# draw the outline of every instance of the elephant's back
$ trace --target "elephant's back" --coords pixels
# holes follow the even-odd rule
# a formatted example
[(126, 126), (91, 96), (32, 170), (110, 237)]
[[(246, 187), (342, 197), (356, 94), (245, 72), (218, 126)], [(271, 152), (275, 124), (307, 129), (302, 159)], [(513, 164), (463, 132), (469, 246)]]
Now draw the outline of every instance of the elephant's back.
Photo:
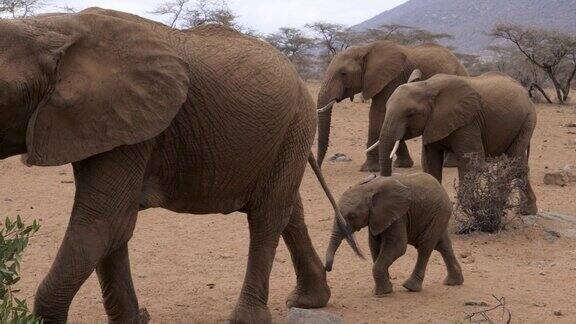
[(491, 156), (495, 156), (504, 153), (521, 131), (527, 127), (534, 129), (537, 115), (534, 103), (531, 101), (525, 88), (520, 85), (517, 81), (505, 74), (494, 72), (490, 72), (477, 77), (469, 78), (470, 83), (480, 95), (482, 99), (482, 109), (484, 117), (485, 134), (492, 134), (484, 137), (486, 153)]
[(425, 44), (416, 46), (404, 47), (408, 57), (413, 64), (423, 72), (424, 78), (429, 78), (437, 74), (444, 74), (460, 76), (468, 76), (468, 72), (457, 57), (448, 48), (435, 44)]
[[(425, 201), (436, 201), (442, 205), (450, 201), (450, 199), (446, 191), (438, 180), (428, 173), (419, 172), (411, 174), (399, 176), (399, 180), (410, 188), (415, 199)], [(438, 207), (444, 207), (443, 205)]]
[[(523, 86), (514, 79), (507, 75), (499, 72), (490, 72), (479, 76), (468, 78), (469, 81), (482, 97), (484, 108), (490, 111), (494, 110), (493, 113), (507, 113), (511, 114), (515, 117), (523, 116), (536, 111), (533, 103), (530, 99), (526, 90)], [(511, 111), (507, 111), (506, 107)]]
[[(187, 101), (171, 125), (158, 139), (158, 150), (153, 158), (150, 174), (162, 174), (162, 177), (149, 177), (145, 187), (151, 192), (148, 197), (160, 197), (152, 206), (159, 205), (177, 212), (200, 213), (228, 213), (243, 208), (259, 183), (269, 178), (271, 170), (290, 142), (290, 136), (300, 136), (292, 142), (300, 143), (307, 154), (313, 140), (316, 118), (313, 101), (297, 74), (276, 51), (262, 42), (229, 30), (209, 28), (204, 30), (188, 31), (179, 49), (189, 66), (190, 85)], [(306, 155), (298, 150), (289, 155), (296, 161), (301, 158), (304, 163)]]

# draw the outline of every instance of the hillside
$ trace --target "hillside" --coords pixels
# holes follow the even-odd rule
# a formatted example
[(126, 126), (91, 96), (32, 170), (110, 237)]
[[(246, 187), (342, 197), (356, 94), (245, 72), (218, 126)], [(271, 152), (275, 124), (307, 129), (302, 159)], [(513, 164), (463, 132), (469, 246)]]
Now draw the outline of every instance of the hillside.
[(497, 23), (508, 22), (530, 26), (562, 30), (576, 33), (576, 0), (432, 0), (410, 0), (404, 4), (376, 16), (354, 27), (356, 29), (363, 29), (372, 28), (385, 24), (395, 23), (422, 28), (435, 32), (451, 33), (456, 39), (449, 41), (444, 44), (456, 47), (459, 51), (469, 53), (480, 53), (493, 41), (486, 34)]

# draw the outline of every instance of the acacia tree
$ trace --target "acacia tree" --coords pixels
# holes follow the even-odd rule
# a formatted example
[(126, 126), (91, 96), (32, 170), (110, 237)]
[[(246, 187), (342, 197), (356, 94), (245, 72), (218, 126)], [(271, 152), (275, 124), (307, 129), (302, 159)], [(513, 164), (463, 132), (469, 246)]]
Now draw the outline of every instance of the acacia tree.
[(0, 16), (9, 17), (14, 19), (17, 18), (25, 18), (33, 15), (39, 9), (47, 5), (47, 1), (43, 0), (0, 0)]
[(560, 103), (564, 103), (568, 100), (571, 88), (571, 84), (576, 75), (576, 36), (569, 34), (555, 31), (527, 28), (515, 25), (498, 25), (492, 31), (492, 36), (497, 39), (502, 39), (512, 43), (527, 60), (546, 73), (555, 88), (557, 97)]
[(545, 73), (524, 56), (516, 47), (510, 46), (491, 46), (487, 48), (495, 54), (493, 62), (494, 68), (499, 71), (508, 74), (522, 84), (528, 91), (531, 98), (534, 98), (534, 91), (539, 91), (548, 103), (552, 103), (552, 101), (541, 86), (546, 82), (547, 77)]
[(248, 34), (256, 34), (251, 30), (243, 27), (236, 21), (238, 17), (229, 7), (227, 0), (169, 0), (160, 4), (150, 13), (168, 17), (166, 24), (174, 28), (191, 28), (206, 24), (217, 24), (227, 26)]
[(315, 44), (313, 39), (305, 35), (304, 31), (294, 28), (286, 27), (282, 27), (275, 33), (268, 35), (263, 39), (275, 47), (281, 52), (294, 64), (301, 76), (307, 77), (310, 73), (312, 61), (311, 60), (312, 55), (310, 51), (311, 51)]
[(435, 33), (422, 29), (399, 24), (385, 24), (376, 28), (372, 28), (357, 34), (362, 41), (364, 43), (382, 40), (389, 40), (406, 45), (412, 45), (428, 43), (436, 43), (442, 40), (453, 39), (452, 35), (444, 33)]
[(326, 53), (332, 59), (336, 54), (352, 45), (354, 42), (354, 33), (346, 25), (323, 22), (314, 22), (316, 23), (306, 24), (305, 27), (311, 30), (315, 36), (316, 43), (323, 48)]

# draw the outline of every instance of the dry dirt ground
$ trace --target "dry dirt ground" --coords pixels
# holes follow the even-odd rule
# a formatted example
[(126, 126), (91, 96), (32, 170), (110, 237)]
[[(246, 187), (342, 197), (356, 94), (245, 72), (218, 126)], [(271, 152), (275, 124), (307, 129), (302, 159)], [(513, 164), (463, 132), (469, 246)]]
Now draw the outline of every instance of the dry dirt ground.
[[(504, 297), (514, 322), (576, 322), (576, 224), (539, 218), (535, 224), (516, 222), (514, 229), (493, 235), (452, 236), (456, 253), (470, 255), (464, 263), (460, 255), (466, 283), (460, 287), (446, 287), (441, 284), (446, 271), (436, 251), (430, 263), (423, 292), (408, 293), (400, 286), (410, 273), (416, 258), (413, 249), (395, 263), (391, 271), (396, 292), (385, 298), (374, 298), (371, 294), (372, 285), (371, 262), (357, 259), (348, 246), (343, 245), (337, 255), (333, 272), (329, 274), (332, 297), (326, 311), (342, 315), (347, 323), (452, 322), (466, 322), (466, 315), (488, 307), (466, 306), (465, 302), (484, 302), (493, 307), (496, 303), (492, 296)], [(240, 290), (245, 270), (248, 245), (247, 221), (243, 214), (198, 216), (177, 214), (157, 209), (141, 213), (134, 236), (130, 243), (132, 271), (141, 307), (147, 307), (153, 322), (211, 323), (226, 319), (233, 308)], [(32, 240), (23, 262), (21, 295), (31, 302), (38, 285), (54, 258), (67, 225), (74, 194), (73, 176), (70, 166), (48, 168), (26, 167), (15, 158), (0, 162), (0, 216), (15, 216), (19, 214), (27, 220), (40, 219), (42, 229)], [(531, 176), (541, 210), (576, 216), (576, 183), (563, 187), (544, 186), (542, 178), (547, 169), (554, 169), (576, 162), (576, 128), (565, 128), (564, 124), (576, 121), (576, 106), (540, 105), (538, 126), (532, 143)], [(367, 104), (347, 102), (337, 105), (334, 111), (332, 142), (329, 155), (339, 152), (349, 155), (354, 161), (347, 163), (325, 163), (325, 174), (336, 196), (367, 175), (358, 171), (362, 162), (368, 113)], [(312, 172), (308, 169), (302, 187), (307, 224), (317, 251), (323, 256), (330, 234), (333, 212)], [(275, 322), (283, 322), (287, 312), (284, 303), (295, 282), (290, 256), (284, 244), (280, 243), (271, 278), (269, 305)], [(70, 322), (97, 323), (106, 321), (97, 280), (94, 274), (77, 294), (70, 310)], [(408, 143), (416, 163), (415, 168), (396, 172), (420, 172), (418, 140)], [(445, 186), (452, 195), (455, 170), (445, 170)], [(357, 235), (364, 251), (368, 252), (366, 230)], [(489, 314), (494, 321), (501, 321), (500, 310)], [(544, 230), (551, 229), (561, 234), (555, 239)], [(311, 93), (316, 96), (318, 84), (310, 84)]]

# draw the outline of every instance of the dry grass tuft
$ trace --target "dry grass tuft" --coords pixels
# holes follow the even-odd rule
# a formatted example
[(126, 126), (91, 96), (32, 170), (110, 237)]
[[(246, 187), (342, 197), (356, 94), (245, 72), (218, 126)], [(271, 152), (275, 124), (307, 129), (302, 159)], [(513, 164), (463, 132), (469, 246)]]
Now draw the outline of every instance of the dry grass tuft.
[(518, 158), (511, 158), (504, 155), (493, 159), (485, 159), (476, 154), (467, 155), (469, 160), (468, 165), (468, 170), (461, 183), (455, 186), (458, 201), (455, 207), (454, 212), (458, 227), (458, 233), (463, 234), (479, 231), (494, 233), (506, 228), (510, 215), (516, 215), (521, 202), (521, 193), (527, 184), (524, 178), (526, 173), (524, 164)]

